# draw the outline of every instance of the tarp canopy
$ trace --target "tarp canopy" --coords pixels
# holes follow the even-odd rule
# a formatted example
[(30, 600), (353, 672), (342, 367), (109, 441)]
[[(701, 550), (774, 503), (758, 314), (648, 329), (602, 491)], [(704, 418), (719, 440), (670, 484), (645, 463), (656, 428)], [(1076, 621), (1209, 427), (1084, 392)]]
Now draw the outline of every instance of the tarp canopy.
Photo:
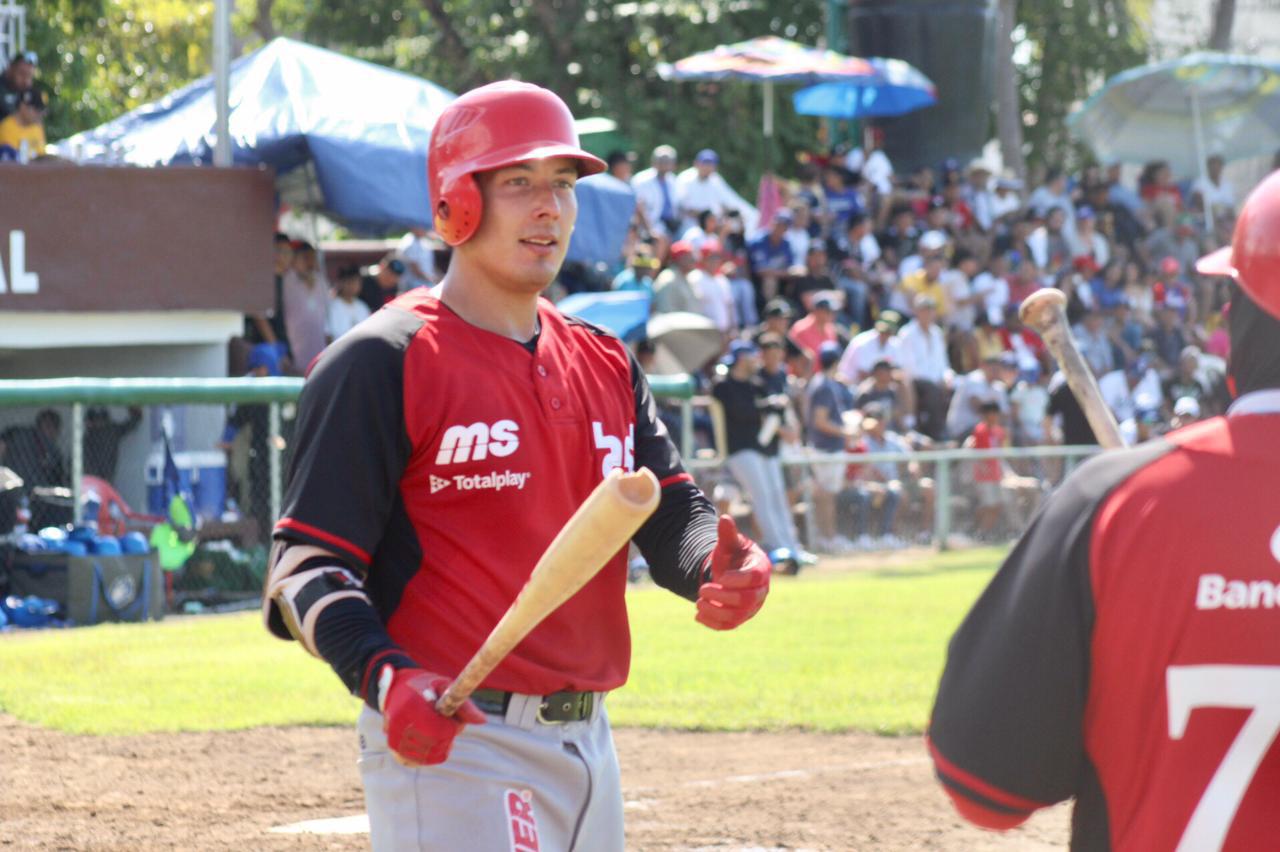
[[(359, 232), (376, 233), (413, 225), (431, 227), (426, 162), (431, 127), (455, 95), (431, 82), (381, 66), (286, 38), (278, 38), (230, 65), (229, 120), (233, 160), (238, 165), (266, 165), (275, 169), (282, 201), (298, 208), (317, 210)], [(212, 74), (96, 128), (61, 141), (56, 147), (60, 155), (86, 162), (124, 163), (141, 166), (211, 163), (216, 133), (215, 83)], [(610, 185), (598, 191), (591, 181), (582, 181), (578, 195), (584, 212), (593, 211), (590, 221), (581, 221), (569, 250), (575, 259), (611, 261), (619, 255), (634, 201)]]

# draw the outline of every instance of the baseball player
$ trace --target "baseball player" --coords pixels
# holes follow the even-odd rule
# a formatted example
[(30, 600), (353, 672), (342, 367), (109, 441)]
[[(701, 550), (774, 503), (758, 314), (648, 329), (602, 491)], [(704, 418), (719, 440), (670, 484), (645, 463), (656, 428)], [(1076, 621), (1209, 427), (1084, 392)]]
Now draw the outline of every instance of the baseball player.
[(1235, 278), (1228, 316), (1234, 401), (1225, 416), (1206, 420), (1131, 449), (1103, 453), (1082, 466), (1049, 499), (952, 639), (929, 731), (929, 745), (939, 779), (962, 815), (981, 826), (1002, 830), (1019, 824), (1037, 809), (1073, 797), (1072, 849), (1162, 850), (1275, 849), (1280, 828), (1280, 623), (1280, 442), (1280, 177), (1279, 171), (1263, 182), (1245, 203), (1230, 247), (1201, 260), (1200, 271)]
[(375, 850), (618, 850), (624, 839), (619, 773), (603, 698), (627, 679), (631, 646), (625, 605), (626, 553), (619, 553), (592, 581), (522, 640), (453, 718), (439, 715), (433, 703), (474, 653), (522, 588), (538, 558), (580, 504), (612, 469), (650, 468), (662, 485), (661, 505), (634, 538), (657, 583), (695, 602), (698, 621), (717, 630), (737, 627), (760, 610), (769, 586), (768, 556), (716, 512), (688, 475), (657, 413), (646, 379), (622, 342), (601, 329), (562, 315), (541, 296), (563, 261), (576, 218), (575, 181), (604, 170), (603, 162), (580, 149), (571, 114), (556, 94), (530, 84), (503, 81), (465, 93), (443, 112), (431, 135), (428, 173), (436, 228), (454, 252), (442, 283), (401, 295), (325, 350), (312, 368), (300, 399), (296, 446), (263, 609), (270, 630), (326, 660), (364, 705), (359, 721), (360, 765)]

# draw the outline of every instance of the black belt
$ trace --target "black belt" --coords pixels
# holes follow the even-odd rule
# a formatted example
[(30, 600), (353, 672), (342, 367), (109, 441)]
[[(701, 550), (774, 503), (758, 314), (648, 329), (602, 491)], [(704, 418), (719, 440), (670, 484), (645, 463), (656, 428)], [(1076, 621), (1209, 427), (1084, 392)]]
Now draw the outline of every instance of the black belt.
[[(561, 723), (589, 719), (594, 708), (595, 692), (562, 691), (543, 696), (539, 707), (537, 719), (545, 723)], [(490, 689), (476, 689), (469, 698), (482, 712), (498, 715), (505, 714), (509, 706), (513, 693)]]

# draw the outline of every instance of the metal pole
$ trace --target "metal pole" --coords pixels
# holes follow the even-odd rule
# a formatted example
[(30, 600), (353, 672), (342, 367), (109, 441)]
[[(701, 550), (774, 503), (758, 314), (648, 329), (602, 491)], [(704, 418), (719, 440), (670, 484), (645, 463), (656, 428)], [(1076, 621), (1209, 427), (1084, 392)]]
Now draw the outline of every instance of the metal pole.
[(213, 165), (223, 167), (230, 166), (232, 162), (231, 141), (229, 131), (229, 76), (231, 29), (230, 22), (231, 0), (215, 0), (215, 13), (213, 39), (213, 48), (216, 112), (215, 143), (213, 153)]
[(680, 403), (681, 411), (681, 455), (686, 464), (693, 458), (694, 448), (694, 437), (692, 401), (688, 399), (682, 399)]
[[(1207, 162), (1206, 164), (1207, 154), (1204, 143), (1202, 119), (1198, 95), (1198, 91), (1193, 86), (1190, 97), (1193, 124), (1194, 142), (1198, 164), (1198, 171), (1204, 183), (1208, 185)], [(1204, 208), (1206, 231), (1212, 236), (1214, 228), (1213, 221), (1212, 206), (1207, 199), (1202, 199)]]
[(280, 517), (282, 499), (280, 433), (281, 429), (280, 402), (270, 402), (269, 407), (268, 439), (269, 455), (270, 487), (270, 517), (273, 525)]
[(85, 407), (83, 403), (77, 402), (72, 404), (71, 488), (73, 524), (78, 525), (83, 522), (83, 510), (81, 504), (84, 451), (83, 447), (84, 439), (84, 421)]
[(951, 525), (951, 459), (943, 458), (936, 461), (935, 478), (935, 499), (934, 538), (936, 547), (940, 551), (945, 551), (949, 549), (948, 539)]

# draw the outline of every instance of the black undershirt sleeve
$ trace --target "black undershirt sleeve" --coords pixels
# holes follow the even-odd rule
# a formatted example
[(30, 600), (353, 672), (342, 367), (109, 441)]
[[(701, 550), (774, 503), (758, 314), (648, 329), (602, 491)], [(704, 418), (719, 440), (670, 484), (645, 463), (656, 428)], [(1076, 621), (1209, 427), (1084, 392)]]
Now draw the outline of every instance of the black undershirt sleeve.
[(636, 407), (635, 465), (650, 469), (662, 484), (661, 500), (657, 509), (633, 538), (649, 566), (650, 574), (657, 584), (690, 600), (695, 600), (703, 579), (703, 568), (716, 543), (717, 516), (713, 506), (684, 469), (678, 452), (658, 414), (656, 403), (642, 370), (632, 357), (630, 367)]

